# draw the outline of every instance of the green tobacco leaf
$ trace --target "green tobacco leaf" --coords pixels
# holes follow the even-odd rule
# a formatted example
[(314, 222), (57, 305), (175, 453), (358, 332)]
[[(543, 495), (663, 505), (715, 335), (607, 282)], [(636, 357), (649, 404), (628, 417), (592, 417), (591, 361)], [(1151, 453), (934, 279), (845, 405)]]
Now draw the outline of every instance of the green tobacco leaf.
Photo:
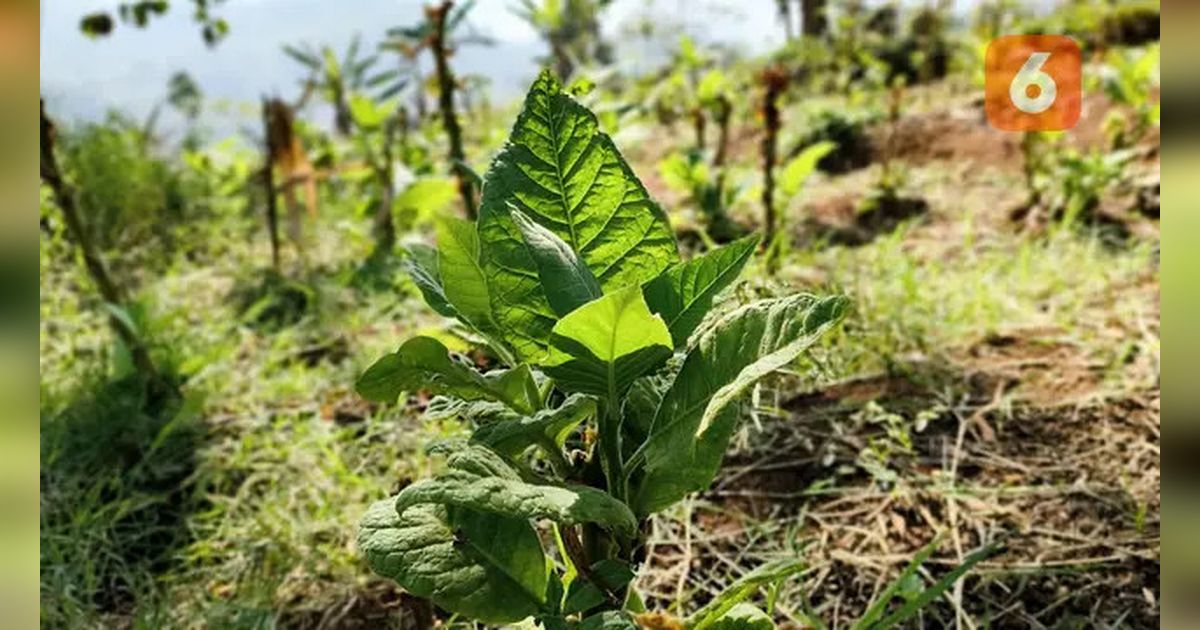
[(511, 623), (535, 614), (544, 604), (547, 581), (546, 562), (537, 534), (526, 520), (506, 518), (460, 510), (451, 515), (445, 507), (438, 505), (421, 505), (398, 514), (394, 498), (373, 503), (361, 520), (357, 537), (359, 546), (374, 572), (394, 580), (412, 594), (429, 599), (444, 609), (492, 624)]
[(816, 169), (818, 162), (837, 147), (835, 143), (827, 141), (822, 141), (805, 148), (800, 154), (788, 162), (781, 171), (779, 182), (780, 190), (786, 200), (798, 194), (805, 182)]
[(564, 524), (594, 523), (627, 537), (634, 537), (638, 523), (627, 506), (604, 492), (594, 488), (575, 485), (552, 486), (526, 483), (496, 455), (482, 446), (473, 446), (452, 456), (446, 461), (451, 470), (433, 479), (421, 481), (407, 487), (396, 498), (396, 510), (402, 514), (411, 506), (433, 503), (466, 508), (512, 518), (534, 519), (543, 518)]
[(450, 443), (452, 447), (447, 449), (434, 452), (433, 445), (426, 449), (431, 454), (443, 454), (448, 455), (446, 465), (450, 469), (481, 477), (499, 477), (504, 479), (520, 481), (521, 477), (500, 455), (490, 449), (478, 446), (471, 446), (465, 442), (456, 440)]
[(422, 417), (432, 420), (441, 420), (456, 418), (471, 422), (473, 426), (481, 426), (497, 422), (519, 421), (523, 416), (503, 404), (492, 401), (465, 401), (459, 398), (444, 396), (435, 396), (429, 400)]
[(494, 331), (495, 327), (491, 322), (490, 291), (479, 258), (479, 244), (474, 225), (470, 222), (461, 219), (446, 217), (437, 222), (437, 234), (439, 267), (446, 297), (455, 308), (469, 323), (486, 332)]
[(365, 371), (356, 384), (357, 391), (366, 399), (382, 402), (394, 402), (401, 393), (428, 389), (432, 394), (452, 396), (465, 400), (489, 400), (501, 402), (520, 413), (531, 414), (539, 405), (539, 400), (529, 398), (537, 392), (528, 366), (489, 373), (485, 375), (451, 358), (448, 349), (437, 339), (420, 336), (408, 340), (394, 353), (384, 356)]
[(586, 303), (602, 296), (601, 288), (590, 270), (577, 256), (568, 244), (551, 231), (537, 223), (518, 210), (513, 209), (510, 214), (519, 229), (537, 268), (543, 290), (551, 307), (560, 318)]
[(592, 394), (616, 401), (635, 379), (656, 369), (672, 355), (670, 334), (661, 317), (651, 314), (639, 287), (629, 287), (604, 296), (577, 309), (562, 319), (554, 326), (550, 340), (551, 348), (544, 369), (564, 390)]
[(670, 505), (689, 493), (706, 488), (715, 474), (740, 414), (740, 406), (734, 404), (743, 392), (761, 377), (789, 363), (843, 317), (848, 301), (840, 296), (821, 298), (803, 294), (779, 299), (766, 300), (737, 309), (702, 335), (688, 356), (657, 410), (649, 438), (644, 445), (644, 472), (634, 503), (639, 514), (646, 515)]
[(576, 577), (569, 585), (562, 607), (562, 614), (571, 614), (585, 612), (603, 604), (606, 600), (604, 593), (595, 585), (581, 577)]
[(771, 630), (776, 627), (770, 616), (754, 605), (744, 602), (736, 605), (723, 615), (714, 621), (707, 627), (711, 630)]
[(636, 379), (622, 399), (622, 430), (634, 437), (627, 442), (635, 446), (644, 442), (650, 431), (657, 408), (673, 380), (675, 373), (669, 366), (653, 374)]
[(650, 310), (662, 316), (670, 331), (675, 347), (682, 346), (699, 325), (712, 306), (714, 297), (734, 281), (753, 254), (759, 239), (757, 235), (752, 235), (716, 249), (700, 257), (675, 265), (645, 285), (643, 291)]
[(501, 421), (482, 426), (473, 433), (471, 442), (484, 445), (508, 457), (515, 457), (529, 447), (536, 444), (549, 448), (561, 448), (570, 432), (587, 417), (595, 413), (596, 407), (594, 399), (583, 395), (576, 394), (570, 396), (557, 408), (543, 410), (530, 417), (525, 417), (515, 420)]
[(417, 244), (408, 246), (409, 255), (404, 261), (403, 266), (422, 294), (427, 304), (436, 312), (447, 317), (459, 317), (458, 313), (447, 297), (441, 276), (436, 250), (424, 245)]
[(639, 630), (639, 627), (630, 614), (622, 611), (607, 611), (583, 619), (576, 627), (577, 630)]
[(688, 624), (691, 630), (705, 630), (732, 611), (736, 606), (762, 587), (776, 583), (804, 569), (804, 563), (797, 559), (782, 559), (760, 565), (736, 580), (716, 597), (693, 615)]
[(521, 359), (537, 359), (544, 353), (557, 316), (542, 287), (536, 265), (508, 209), (513, 206), (558, 236), (582, 259), (606, 292), (648, 281), (678, 259), (674, 236), (666, 217), (631, 171), (607, 135), (600, 132), (595, 116), (565, 93), (549, 72), (543, 72), (532, 86), (507, 142), (485, 177), (478, 228), (492, 297), (493, 315)]
[(601, 604), (606, 600), (605, 592), (618, 593), (636, 577), (629, 565), (624, 562), (613, 559), (603, 559), (592, 565), (589, 571), (590, 579), (579, 576), (572, 580), (562, 610), (564, 614), (584, 612)]

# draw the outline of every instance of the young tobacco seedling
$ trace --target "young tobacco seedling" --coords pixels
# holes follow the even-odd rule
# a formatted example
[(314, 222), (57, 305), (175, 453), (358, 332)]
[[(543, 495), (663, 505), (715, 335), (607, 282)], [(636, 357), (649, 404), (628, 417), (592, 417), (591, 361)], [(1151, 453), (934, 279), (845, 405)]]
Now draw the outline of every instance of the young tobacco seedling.
[[(631, 628), (643, 604), (630, 587), (642, 552), (644, 520), (710, 484), (740, 418), (743, 395), (757, 380), (792, 361), (843, 317), (847, 299), (802, 294), (752, 303), (706, 322), (715, 297), (735, 280), (756, 249), (757, 237), (744, 238), (689, 261), (680, 261), (670, 224), (593, 117), (545, 71), (533, 84), (506, 144), (486, 174), (478, 223), (448, 218), (438, 226), (438, 248), (413, 250), (409, 270), (430, 306), (479, 335), (509, 367), (484, 373), (451, 356), (444, 344), (430, 337), (414, 337), (370, 367), (357, 382), (358, 392), (372, 400), (394, 402), (401, 393), (424, 389), (476, 428), (468, 440), (435, 443), (430, 451), (446, 454), (446, 471), (371, 506), (361, 523), (357, 542), (375, 571), (447, 610), (492, 625), (534, 617), (546, 628)], [(740, 600), (801, 568), (797, 560), (784, 560), (757, 568), (687, 621), (691, 627), (758, 627), (770, 617)], [(547, 555), (533, 524), (551, 522), (558, 554)], [(572, 439), (582, 425), (595, 440)], [(565, 453), (571, 441), (584, 452)]]

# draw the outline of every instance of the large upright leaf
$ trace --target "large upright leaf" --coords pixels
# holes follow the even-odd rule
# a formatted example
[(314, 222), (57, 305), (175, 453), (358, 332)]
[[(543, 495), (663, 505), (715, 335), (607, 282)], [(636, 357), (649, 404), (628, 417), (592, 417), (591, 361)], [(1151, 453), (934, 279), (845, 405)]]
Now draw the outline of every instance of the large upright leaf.
[(706, 488), (714, 476), (739, 416), (739, 405), (734, 404), (742, 393), (759, 378), (789, 363), (843, 317), (848, 300), (840, 296), (821, 298), (803, 294), (789, 297), (762, 301), (741, 308), (731, 313), (702, 336), (686, 358), (682, 367), (658, 408), (649, 437), (644, 446), (644, 470), (633, 505), (641, 516), (664, 508), (689, 493)]
[(472, 446), (451, 456), (446, 464), (452, 469), (433, 479), (420, 481), (402, 490), (396, 499), (396, 510), (402, 514), (412, 506), (434, 503), (490, 513), (509, 518), (537, 519), (542, 518), (565, 524), (594, 523), (627, 537), (634, 537), (638, 521), (627, 506), (601, 490), (580, 485), (539, 485), (525, 482), (495, 454), (481, 446)]
[(759, 240), (757, 235), (751, 235), (690, 260), (673, 266), (645, 285), (643, 291), (650, 310), (662, 316), (670, 331), (675, 347), (682, 346), (697, 327), (711, 308), (715, 296), (734, 281), (753, 254)]
[(596, 410), (595, 400), (587, 396), (577, 394), (569, 397), (558, 407), (541, 411), (532, 416), (494, 422), (483, 426), (476, 430), (471, 438), (471, 442), (482, 444), (506, 456), (514, 457), (534, 444), (550, 449), (561, 448), (571, 430)]
[(538, 268), (510, 214), (510, 204), (558, 236), (583, 260), (606, 292), (648, 281), (678, 259), (674, 236), (665, 215), (631, 171), (608, 136), (600, 132), (595, 116), (565, 93), (549, 72), (543, 72), (531, 87), (508, 141), (485, 176), (478, 227), (492, 296), (493, 314), (519, 358), (534, 359), (544, 352), (557, 315), (549, 303), (538, 274)]
[(447, 297), (441, 275), (437, 251), (421, 243), (408, 246), (409, 255), (403, 263), (403, 267), (417, 286), (429, 306), (438, 313), (447, 317), (459, 317), (459, 314)]
[(434, 394), (452, 396), (465, 400), (488, 400), (500, 402), (523, 414), (533, 413), (539, 405), (536, 385), (527, 366), (489, 373), (485, 375), (451, 358), (448, 349), (439, 341), (430, 337), (419, 336), (408, 340), (394, 353), (384, 356), (366, 370), (357, 383), (357, 391), (367, 399), (383, 402), (394, 402), (400, 394), (424, 389)]
[(441, 505), (422, 505), (397, 513), (394, 498), (374, 503), (363, 517), (358, 530), (358, 545), (376, 573), (393, 579), (415, 596), (428, 598), (444, 609), (492, 624), (511, 623), (535, 614), (545, 601), (547, 579), (546, 562), (537, 534), (526, 519), (505, 518), (459, 510), (452, 513)]
[(552, 330), (550, 354), (544, 366), (546, 373), (557, 380), (557, 384), (564, 390), (591, 394), (609, 399), (614, 403), (635, 379), (657, 368), (671, 356), (671, 339), (667, 327), (659, 316), (651, 314), (638, 287), (628, 287), (604, 296), (577, 309), (559, 321)]
[(559, 317), (564, 316), (586, 303), (602, 296), (601, 288), (590, 270), (578, 257), (568, 244), (551, 231), (537, 223), (518, 210), (512, 210), (511, 215), (519, 229), (537, 268), (543, 290), (551, 307)]
[(479, 245), (474, 224), (458, 218), (444, 217), (437, 221), (437, 235), (439, 268), (446, 297), (459, 313), (472, 325), (484, 331), (489, 331), (495, 328), (491, 323), (491, 306), (489, 290), (480, 259)]

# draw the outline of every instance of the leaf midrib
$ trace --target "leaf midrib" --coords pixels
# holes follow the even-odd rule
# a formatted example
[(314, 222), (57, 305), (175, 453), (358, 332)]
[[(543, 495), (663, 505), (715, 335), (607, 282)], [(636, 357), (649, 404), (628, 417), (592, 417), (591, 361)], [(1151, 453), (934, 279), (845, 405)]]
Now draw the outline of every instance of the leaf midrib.
[(566, 196), (566, 183), (562, 172), (560, 140), (554, 105), (555, 95), (548, 93), (547, 104), (547, 113), (546, 120), (549, 127), (554, 151), (554, 164), (560, 200), (567, 218), (567, 224), (572, 248), (578, 251), (578, 241), (575, 229), (573, 210)]

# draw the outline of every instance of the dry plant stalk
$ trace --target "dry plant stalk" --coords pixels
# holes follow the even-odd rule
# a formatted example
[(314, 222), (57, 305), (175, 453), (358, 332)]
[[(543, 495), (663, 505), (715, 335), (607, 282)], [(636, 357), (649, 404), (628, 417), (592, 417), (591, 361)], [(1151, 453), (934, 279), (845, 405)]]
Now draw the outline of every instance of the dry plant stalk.
[(465, 157), (463, 148), (462, 133), (454, 103), (455, 80), (449, 65), (449, 56), (453, 53), (446, 41), (446, 18), (454, 2), (446, 0), (437, 6), (429, 6), (425, 8), (427, 18), (433, 27), (429, 37), (430, 49), (434, 57), (439, 88), (439, 107), (448, 139), (451, 168), (455, 175), (458, 190), (462, 200), (466, 217), (472, 220), (477, 217), (477, 207), (472, 182), (464, 171)]
[(761, 112), (764, 128), (764, 133), (761, 144), (763, 179), (762, 201), (764, 208), (764, 235), (761, 247), (770, 248), (776, 235), (778, 219), (774, 202), (775, 179), (774, 175), (777, 159), (777, 148), (778, 136), (781, 126), (781, 120), (778, 101), (788, 83), (787, 72), (777, 64), (764, 69), (758, 79), (764, 90)]
[[(62, 213), (69, 238), (81, 252), (87, 270), (104, 301), (113, 306), (123, 306), (126, 301), (124, 292), (109, 273), (102, 256), (86, 231), (83, 220), (76, 202), (76, 192), (63, 176), (55, 155), (56, 128), (45, 112), (44, 102), (40, 102), (40, 178), (50, 189)], [(125, 320), (110, 311), (109, 320), (114, 330), (129, 351), (135, 368), (145, 383), (160, 384), (159, 374), (144, 343), (137, 333)]]
[[(278, 248), (277, 215), (274, 197), (275, 191), (282, 190), (288, 212), (288, 236), (303, 253), (301, 208), (295, 192), (296, 185), (304, 185), (304, 204), (310, 216), (316, 217), (317, 205), (316, 174), (294, 129), (294, 114), (292, 108), (279, 98), (264, 100), (264, 120), (267, 149), (267, 162), (264, 175), (266, 182), (268, 220), (271, 233), (274, 265), (278, 267), (279, 261)], [(274, 169), (279, 169), (281, 180), (277, 183), (274, 177)]]
[(728, 97), (723, 94), (717, 97), (715, 104), (715, 110), (714, 114), (718, 129), (717, 144), (713, 160), (713, 166), (719, 168), (724, 166), (728, 152), (730, 122), (732, 111), (732, 103)]

